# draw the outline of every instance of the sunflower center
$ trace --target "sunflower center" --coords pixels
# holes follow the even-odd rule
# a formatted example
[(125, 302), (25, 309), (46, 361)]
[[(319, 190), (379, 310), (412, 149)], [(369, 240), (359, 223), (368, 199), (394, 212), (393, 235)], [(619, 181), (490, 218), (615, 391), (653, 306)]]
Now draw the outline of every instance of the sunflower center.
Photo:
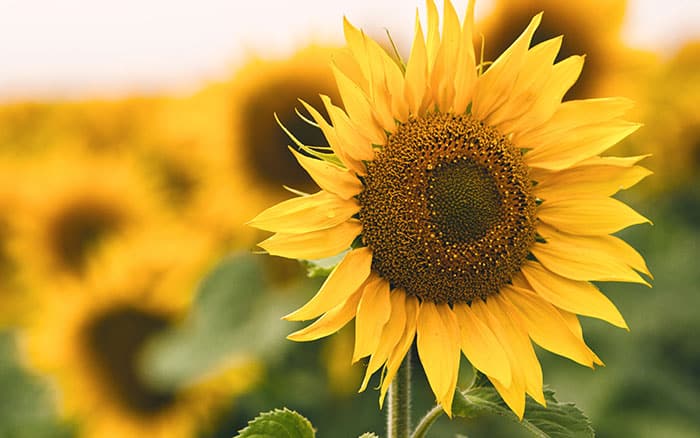
[(469, 158), (465, 157), (454, 162), (438, 163), (433, 171), (428, 173), (428, 208), (432, 213), (434, 222), (439, 232), (451, 241), (463, 242), (475, 240), (481, 237), (499, 221), (502, 201), (494, 180), (485, 169)]
[(48, 229), (50, 246), (58, 263), (63, 267), (77, 273), (82, 272), (90, 252), (98, 245), (102, 239), (117, 231), (122, 227), (124, 220), (122, 212), (114, 205), (96, 200), (88, 199), (75, 200), (75, 202), (57, 214)]
[(175, 402), (175, 394), (149, 386), (140, 376), (138, 364), (139, 355), (148, 339), (167, 328), (170, 322), (166, 316), (127, 306), (110, 309), (87, 324), (84, 334), (87, 349), (101, 380), (120, 403), (133, 414), (146, 416), (156, 414), (166, 409)]
[(495, 130), (468, 116), (436, 113), (402, 124), (373, 162), (368, 163), (363, 192), (359, 195), (361, 220), (363, 225), (363, 242), (373, 250), (373, 269), (396, 288), (400, 288), (422, 299), (440, 303), (468, 302), (479, 297), (484, 298), (495, 293), (512, 279), (526, 258), (535, 237), (535, 204), (527, 169), (520, 151)]

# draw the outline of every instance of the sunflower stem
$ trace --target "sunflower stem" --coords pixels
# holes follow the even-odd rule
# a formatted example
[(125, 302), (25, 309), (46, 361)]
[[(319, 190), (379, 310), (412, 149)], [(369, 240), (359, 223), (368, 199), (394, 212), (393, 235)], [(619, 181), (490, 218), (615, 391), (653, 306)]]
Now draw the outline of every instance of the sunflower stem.
[(387, 438), (409, 438), (410, 429), (411, 387), (411, 362), (412, 348), (406, 355), (399, 369), (395, 378), (391, 384), (388, 391), (387, 434)]
[(433, 424), (443, 413), (443, 408), (439, 405), (434, 406), (421, 420), (413, 433), (409, 438), (424, 438), (427, 432)]

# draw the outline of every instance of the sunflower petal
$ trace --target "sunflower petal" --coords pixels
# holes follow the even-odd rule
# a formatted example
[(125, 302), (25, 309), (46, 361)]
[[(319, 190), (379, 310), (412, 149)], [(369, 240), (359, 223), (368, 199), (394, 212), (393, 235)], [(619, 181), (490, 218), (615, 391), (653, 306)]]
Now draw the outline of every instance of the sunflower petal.
[(437, 305), (429, 301), (423, 301), (421, 305), (418, 317), (417, 332), (417, 343), (418, 353), (429, 383), (438, 401), (447, 414), (451, 417), (452, 400), (455, 388), (456, 376), (458, 372), (460, 356), (459, 335), (459, 326), (455, 315), (447, 304)]
[(297, 310), (285, 316), (284, 319), (292, 321), (308, 320), (328, 311), (345, 300), (358, 289), (370, 275), (372, 258), (371, 249), (364, 247), (349, 251), (343, 259), (333, 270), (319, 290), (306, 304)]
[(469, 0), (461, 33), (461, 38), (455, 74), (455, 93), (453, 107), (453, 113), (460, 114), (465, 112), (472, 97), (475, 84), (477, 79), (473, 41), (474, 7), (475, 0)]
[(419, 115), (425, 106), (424, 103), (427, 86), (428, 69), (426, 48), (422, 29), (418, 14), (416, 10), (415, 35), (408, 61), (406, 65), (404, 92), (410, 114)]
[(290, 258), (314, 260), (329, 257), (340, 253), (349, 248), (354, 239), (361, 233), (362, 225), (358, 220), (352, 219), (334, 227), (322, 230), (300, 234), (293, 234), (277, 233), (257, 245), (272, 255)]
[[(560, 308), (555, 308), (562, 317), (567, 325), (570, 331), (580, 340), (585, 343), (583, 336), (583, 331), (580, 323), (576, 314), (567, 311)], [(587, 346), (589, 353), (593, 359), (593, 364), (600, 366), (604, 366), (604, 364), (600, 358), (596, 354), (596, 353)]]
[(517, 144), (524, 148), (533, 148), (523, 156), (525, 162), (528, 166), (554, 170), (561, 170), (603, 152), (635, 131), (642, 125), (618, 119), (597, 124), (578, 127), (567, 131), (550, 133), (546, 138), (542, 138), (537, 144)]
[(612, 198), (593, 198), (565, 199), (553, 201), (545, 201), (539, 206), (537, 215), (540, 220), (555, 227), (560, 230), (569, 233), (581, 235), (598, 235), (614, 233), (635, 224), (650, 223), (650, 221), (622, 202)]
[(511, 375), (510, 364), (507, 355), (490, 329), (478, 319), (467, 304), (454, 304), (454, 311), (459, 322), (461, 338), (461, 348), (465, 355), (473, 366), (485, 374), (493, 377), (506, 385), (511, 385)]
[(391, 352), (400, 341), (405, 329), (406, 323), (406, 294), (402, 291), (395, 290), (390, 293), (391, 309), (391, 314), (387, 322), (382, 331), (377, 348), (371, 357), (366, 370), (365, 377), (360, 388), (360, 392), (365, 390), (370, 378), (387, 360)]
[(287, 336), (287, 339), (300, 342), (305, 341), (311, 341), (328, 336), (338, 331), (350, 321), (356, 315), (358, 304), (362, 295), (362, 290), (358, 290), (347, 298), (344, 302), (336, 306), (322, 316), (317, 320), (308, 326)]
[(553, 257), (562, 257), (559, 259), (575, 264), (589, 264), (588, 269), (584, 266), (572, 266), (573, 272), (565, 272), (566, 268), (563, 264), (560, 269), (564, 273), (573, 275), (572, 279), (583, 280), (616, 281), (634, 281), (647, 284), (636, 275), (631, 274), (624, 267), (628, 267), (652, 277), (650, 272), (642, 256), (633, 248), (618, 237), (606, 235), (598, 236), (574, 236), (560, 232), (550, 226), (540, 223), (537, 228), (538, 233), (547, 240), (547, 244), (535, 244), (540, 248), (548, 245), (549, 252), (542, 254), (544, 258), (550, 259), (552, 265), (556, 263)]
[(359, 205), (355, 199), (344, 200), (333, 194), (324, 191), (320, 191), (312, 195), (289, 199), (273, 206), (262, 212), (249, 222), (249, 225), (262, 230), (295, 234), (315, 231), (330, 228), (348, 220), (359, 211)]
[(325, 161), (303, 155), (290, 148), (290, 149), (299, 163), (319, 186), (319, 187), (328, 192), (333, 193), (344, 199), (349, 199), (361, 192), (362, 188), (362, 183), (356, 177), (346, 170)]
[(540, 13), (533, 18), (528, 26), (513, 44), (494, 61), (485, 73), (479, 77), (474, 93), (472, 105), (472, 113), (477, 119), (484, 120), (495, 110), (508, 99), (527, 53), (533, 34), (541, 22), (542, 14)]
[(533, 191), (538, 198), (546, 200), (561, 200), (579, 197), (594, 196), (608, 197), (614, 194), (620, 190), (629, 188), (651, 174), (649, 170), (640, 166), (627, 167), (604, 165), (578, 165), (558, 172), (543, 173)]
[(334, 74), (339, 92), (345, 108), (350, 118), (356, 126), (360, 129), (362, 134), (374, 144), (383, 145), (386, 140), (386, 134), (374, 118), (372, 107), (365, 92), (355, 83), (348, 78), (337, 66), (332, 65), (332, 69)]
[(601, 319), (621, 328), (629, 329), (623, 317), (613, 303), (592, 284), (584, 281), (578, 281), (569, 279), (556, 274), (544, 268), (541, 264), (531, 261), (526, 261), (521, 270), (533, 290), (539, 295), (556, 306), (567, 311), (582, 315)]
[[(380, 390), (379, 404), (381, 409), (387, 391), (397, 372), (404, 358), (408, 352), (413, 342), (416, 332), (417, 318), (419, 310), (419, 301), (413, 296), (406, 296), (406, 324), (401, 338), (390, 354), (385, 366), (386, 372)], [(391, 293), (398, 293), (400, 291), (396, 290)], [(400, 293), (405, 293), (401, 290)]]
[(374, 353), (378, 346), (383, 327), (389, 319), (391, 311), (390, 290), (389, 283), (377, 276), (370, 276), (370, 278), (365, 284), (362, 296), (357, 309), (357, 313), (355, 325), (355, 345), (352, 362), (355, 363), (361, 358)]
[(455, 93), (454, 87), (455, 65), (455, 60), (458, 59), (461, 39), (459, 19), (453, 5), (449, 0), (444, 0), (443, 29), (441, 41), (431, 73), (431, 89), (435, 101), (440, 111), (445, 112), (451, 111)]
[(364, 137), (342, 109), (332, 104), (330, 98), (322, 95), (321, 98), (330, 117), (337, 135), (339, 143), (345, 153), (346, 153), (356, 160), (371, 160), (375, 157), (371, 142), (365, 137)]
[(593, 363), (593, 358), (590, 354), (587, 346), (570, 331), (566, 322), (563, 318), (551, 304), (537, 295), (526, 290), (506, 285), (501, 291), (501, 296), (512, 304), (514, 308), (518, 311), (528, 333), (534, 342), (553, 353), (559, 354), (585, 366), (592, 367)]

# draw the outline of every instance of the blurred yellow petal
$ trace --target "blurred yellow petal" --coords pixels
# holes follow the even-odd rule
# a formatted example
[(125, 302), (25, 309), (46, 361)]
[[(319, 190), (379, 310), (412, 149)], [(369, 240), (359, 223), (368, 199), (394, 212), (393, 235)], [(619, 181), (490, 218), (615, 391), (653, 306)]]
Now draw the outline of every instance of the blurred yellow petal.
[(314, 318), (336, 306), (345, 300), (359, 288), (370, 275), (372, 256), (370, 248), (363, 247), (348, 252), (343, 259), (333, 270), (315, 296), (299, 309), (285, 316), (284, 319), (292, 321), (306, 320)]

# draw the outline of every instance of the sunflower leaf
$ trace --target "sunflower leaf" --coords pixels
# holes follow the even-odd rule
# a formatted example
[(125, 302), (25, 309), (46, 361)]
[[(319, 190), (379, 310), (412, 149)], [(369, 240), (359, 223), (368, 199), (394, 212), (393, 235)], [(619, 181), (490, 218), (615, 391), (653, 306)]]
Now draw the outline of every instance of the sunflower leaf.
[(239, 431), (235, 438), (276, 438), (280, 437), (291, 438), (315, 438), (315, 433), (314, 428), (308, 419), (294, 411), (285, 408), (283, 409), (277, 409), (263, 413), (249, 422), (247, 427)]
[(544, 438), (585, 437), (594, 437), (594, 431), (590, 422), (586, 415), (572, 403), (559, 402), (555, 397), (554, 391), (548, 387), (544, 387), (544, 393), (547, 404), (546, 408), (528, 398), (526, 404), (525, 415), (522, 421), (508, 408), (494, 387), (481, 381), (480, 384), (462, 392), (456, 391), (453, 406), (453, 413), (457, 416), (469, 418), (473, 418), (485, 415), (497, 415), (505, 417), (519, 424), (534, 436)]

